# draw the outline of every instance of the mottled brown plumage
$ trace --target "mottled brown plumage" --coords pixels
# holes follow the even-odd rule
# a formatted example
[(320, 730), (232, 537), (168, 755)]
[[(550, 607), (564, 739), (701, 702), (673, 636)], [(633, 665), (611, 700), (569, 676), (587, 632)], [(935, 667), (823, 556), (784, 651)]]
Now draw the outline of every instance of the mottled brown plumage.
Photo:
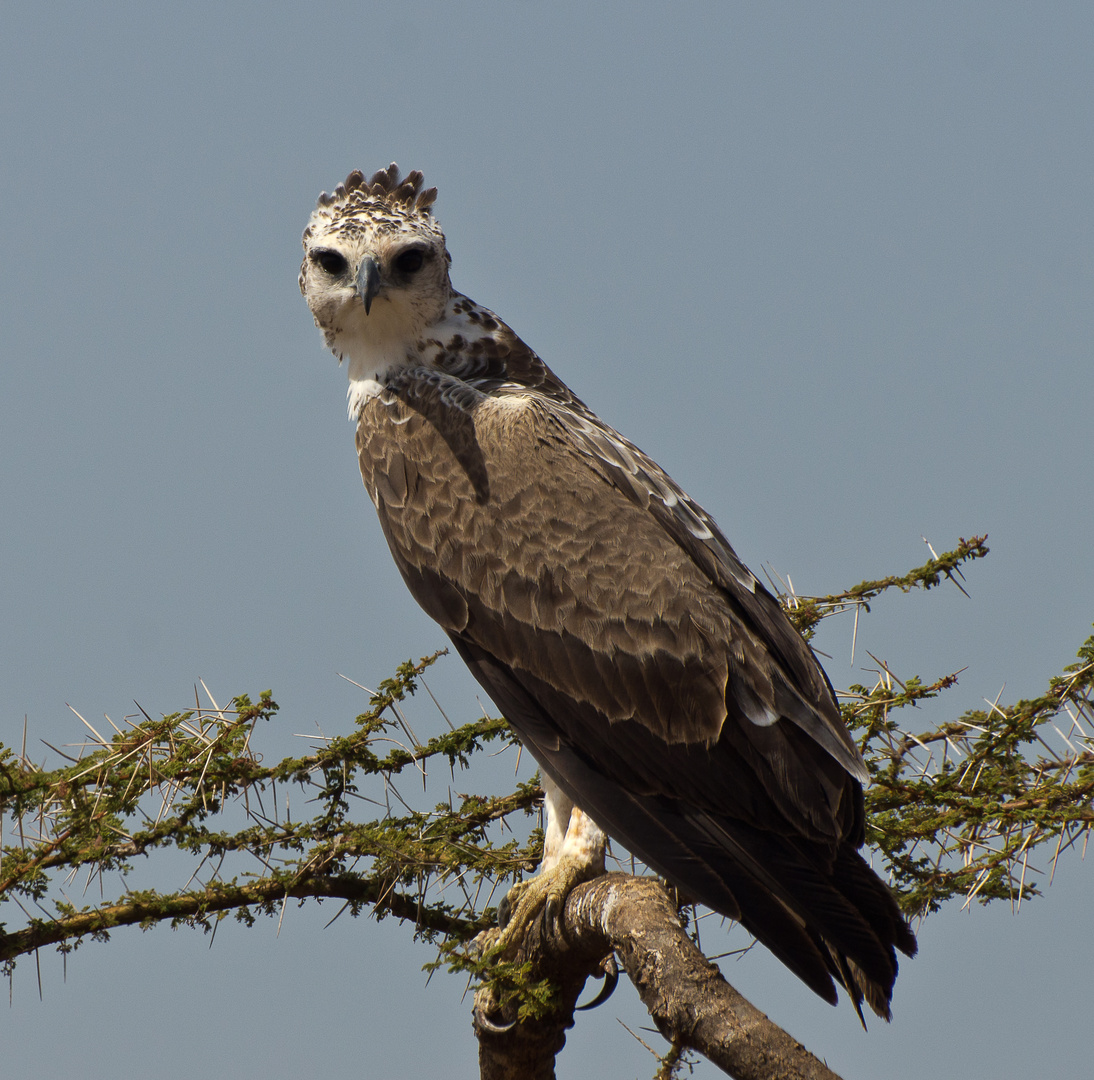
[(320, 204), (305, 233), (301, 287), (330, 347), (349, 363), (360, 470), (397, 564), (414, 598), (441, 626), (554, 784), (608, 832), (688, 893), (745, 925), (818, 993), (834, 1002), (833, 978), (887, 1017), (896, 964), (894, 946), (912, 955), (916, 942), (888, 891), (862, 859), (864, 766), (842, 722), (825, 674), (772, 597), (739, 560), (715, 524), (656, 464), (595, 416), (498, 317), (450, 288), (444, 238), (429, 211), (436, 191), (423, 192), (418, 172), (401, 181), (394, 166), (366, 180), (357, 172)]

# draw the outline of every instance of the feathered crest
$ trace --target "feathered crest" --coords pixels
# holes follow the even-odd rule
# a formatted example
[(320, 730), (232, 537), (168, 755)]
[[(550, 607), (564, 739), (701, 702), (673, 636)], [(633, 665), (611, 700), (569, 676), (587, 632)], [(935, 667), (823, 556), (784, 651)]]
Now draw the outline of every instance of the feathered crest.
[(422, 190), (423, 176), (422, 172), (414, 170), (401, 180), (398, 165), (393, 162), (387, 169), (378, 171), (367, 180), (361, 170), (355, 170), (330, 194), (324, 192), (319, 197), (317, 207), (326, 207), (349, 200), (355, 195), (368, 199), (378, 199), (394, 205), (400, 205), (410, 212), (428, 213), (437, 196), (436, 187)]

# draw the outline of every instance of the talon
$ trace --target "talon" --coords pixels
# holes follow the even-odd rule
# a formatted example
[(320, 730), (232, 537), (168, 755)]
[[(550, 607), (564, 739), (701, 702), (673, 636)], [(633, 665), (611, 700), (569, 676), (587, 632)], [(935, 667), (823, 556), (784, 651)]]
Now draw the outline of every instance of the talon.
[(575, 1011), (585, 1011), (593, 1009), (606, 1002), (613, 994), (618, 984), (619, 978), (619, 970), (614, 954), (610, 954), (602, 964), (603, 974), (603, 983), (599, 991), (592, 1001), (576, 1007)]
[(489, 1018), (488, 1012), (498, 1005), (492, 989), (485, 987), (475, 994), (473, 1009), (473, 1020), (476, 1027), (490, 1034), (500, 1035), (510, 1031), (516, 1024), (516, 1019), (500, 1025)]
[(561, 933), (566, 898), (576, 885), (603, 871), (597, 866), (568, 856), (559, 860), (553, 867), (513, 886), (499, 904), (498, 916), (501, 929), (493, 944), (507, 956), (519, 946), (532, 922), (542, 914), (548, 926), (557, 934)]
[(519, 921), (522, 915), (523, 902), (530, 889), (537, 881), (536, 876), (528, 879), (514, 883), (502, 898), (499, 904), (497, 918), (499, 927), (506, 928), (515, 920)]
[(490, 1020), (483, 1012), (476, 1010), (475, 1015), (475, 1021), (478, 1026), (490, 1034), (504, 1034), (512, 1030), (516, 1025), (516, 1020), (511, 1021), (504, 1024), (497, 1024)]
[(482, 959), (485, 954), (495, 947), (501, 931), (497, 929), (489, 929), (480, 932), (467, 946), (469, 956), (477, 960)]

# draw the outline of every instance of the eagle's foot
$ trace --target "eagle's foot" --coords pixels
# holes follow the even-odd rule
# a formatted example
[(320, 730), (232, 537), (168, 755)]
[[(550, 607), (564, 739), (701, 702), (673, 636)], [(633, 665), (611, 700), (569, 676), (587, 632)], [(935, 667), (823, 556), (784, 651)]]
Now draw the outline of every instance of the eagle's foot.
[(564, 855), (550, 868), (512, 887), (499, 905), (499, 930), (486, 932), (493, 940), (483, 943), (502, 954), (509, 954), (520, 945), (533, 921), (542, 913), (548, 930), (555, 934), (562, 934), (563, 914), (566, 900), (570, 892), (579, 884), (599, 875), (603, 870), (576, 855)]
[(579, 884), (605, 873), (606, 836), (599, 826), (561, 792), (545, 774), (542, 778), (547, 812), (543, 859), (539, 874), (512, 887), (499, 905), (499, 928), (480, 933), (473, 944), (477, 956), (511, 957), (524, 939), (531, 924), (542, 912), (548, 933), (561, 934), (565, 903), (569, 893)]

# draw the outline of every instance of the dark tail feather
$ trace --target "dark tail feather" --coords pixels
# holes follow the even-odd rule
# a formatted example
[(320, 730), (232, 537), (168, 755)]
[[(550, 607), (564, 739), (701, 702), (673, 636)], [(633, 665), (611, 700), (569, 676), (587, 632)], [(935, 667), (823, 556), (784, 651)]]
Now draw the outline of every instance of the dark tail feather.
[[(573, 713), (576, 706), (539, 681), (526, 677), (539, 694), (536, 700), (513, 676), (479, 648), (453, 634), (454, 643), (472, 671), (520, 733), (523, 742), (566, 793), (616, 839), (685, 892), (723, 915), (738, 920), (824, 1000), (838, 1002), (834, 980), (844, 986), (860, 1014), (863, 999), (886, 1020), (897, 967), (895, 948), (914, 956), (917, 943), (890, 893), (856, 851), (857, 831), (839, 845), (831, 865), (819, 865), (785, 836), (743, 825), (742, 821), (703, 813), (698, 806), (664, 795), (641, 796), (625, 788), (562, 739), (547, 715)], [(630, 742), (642, 750), (640, 733), (629, 731)], [(586, 727), (596, 731), (597, 714), (588, 706), (592, 722)], [(577, 707), (575, 722), (586, 715)]]
[(673, 815), (670, 822), (646, 802), (635, 816), (645, 816), (644, 841), (654, 837), (653, 823), (665, 841), (638, 852), (654, 869), (680, 884), (709, 907), (739, 921), (820, 996), (835, 1004), (834, 979), (844, 986), (861, 1018), (862, 1000), (880, 1017), (889, 1020), (891, 995), (897, 972), (896, 948), (910, 956), (916, 952), (915, 938), (886, 886), (848, 842), (841, 846), (830, 872), (817, 867), (789, 841), (742, 825)]
[(897, 904), (890, 889), (882, 882), (858, 852), (849, 845), (844, 845), (839, 849), (833, 872), (833, 880), (836, 886), (862, 914), (882, 940), (890, 942), (908, 957), (916, 956), (917, 944), (915, 936)]
[(659, 813), (649, 813), (648, 804), (635, 800), (628, 822), (633, 827), (642, 818), (643, 845), (627, 844), (654, 870), (683, 889), (687, 896), (742, 924), (813, 991), (833, 1005), (839, 1002), (832, 975), (840, 978), (824, 944), (795, 910), (777, 898), (766, 884), (726, 852), (724, 845), (715, 845), (694, 827), (696, 823), (677, 817), (667, 823)]
[[(742, 905), (741, 922), (765, 944), (772, 947), (761, 926), (762, 915), (774, 895), (801, 920), (812, 943), (823, 958), (828, 972), (845, 987), (861, 1016), (860, 1004), (864, 998), (875, 1013), (889, 1020), (889, 1003), (897, 972), (894, 944), (914, 946), (914, 940), (887, 889), (848, 843), (843, 844), (830, 873), (817, 866), (789, 840), (733, 823), (712, 825), (722, 835), (713, 842), (724, 851), (733, 849), (742, 868), (757, 882), (760, 892), (758, 905)], [(726, 867), (735, 890), (741, 871)]]

